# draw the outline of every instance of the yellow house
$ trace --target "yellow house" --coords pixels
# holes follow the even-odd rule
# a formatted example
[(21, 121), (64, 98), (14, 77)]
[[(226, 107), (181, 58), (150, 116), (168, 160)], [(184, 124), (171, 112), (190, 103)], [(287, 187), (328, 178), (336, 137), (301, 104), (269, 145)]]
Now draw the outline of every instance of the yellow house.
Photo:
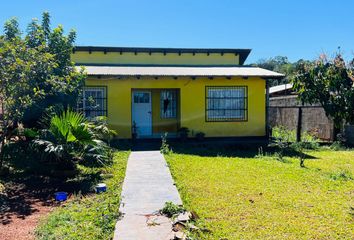
[(194, 137), (196, 133), (203, 132), (206, 137), (265, 137), (267, 133), (267, 109), (266, 78), (283, 78), (282, 74), (255, 67), (242, 66), (251, 50), (247, 49), (188, 49), (154, 48), (93, 47), (80, 46), (73, 50), (72, 59), (78, 66), (85, 66), (88, 76), (83, 93), (83, 108), (85, 114), (88, 118), (103, 115), (107, 116), (109, 125), (116, 130), (121, 138), (149, 138), (160, 137), (162, 133), (168, 132), (170, 136), (176, 136), (179, 128), (184, 127), (189, 129), (189, 137)]

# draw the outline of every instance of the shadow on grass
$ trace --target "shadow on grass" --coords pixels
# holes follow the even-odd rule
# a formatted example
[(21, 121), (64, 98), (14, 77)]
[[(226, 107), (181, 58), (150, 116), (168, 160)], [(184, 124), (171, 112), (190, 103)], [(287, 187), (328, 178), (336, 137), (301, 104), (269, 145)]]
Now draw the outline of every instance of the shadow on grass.
[[(210, 141), (197, 141), (189, 139), (188, 141), (182, 142), (178, 139), (169, 139), (168, 143), (173, 152), (180, 154), (185, 154), (206, 157), (215, 157), (219, 156), (245, 158), (253, 158), (260, 155), (261, 152), (265, 155), (272, 156), (280, 150), (277, 147), (271, 146), (270, 147), (266, 141), (254, 141), (246, 140), (243, 142), (239, 140), (235, 141), (216, 140)], [(112, 146), (118, 149), (138, 151), (153, 151), (160, 150), (161, 144), (161, 139), (140, 139), (133, 142), (126, 140), (118, 140), (112, 143)], [(301, 154), (294, 150), (288, 150), (284, 152), (284, 157), (297, 157)], [(304, 154), (305, 159), (318, 159), (315, 157), (308, 154)]]
[[(250, 158), (253, 158), (262, 154), (268, 156), (274, 156), (280, 150), (276, 147), (271, 147), (266, 144), (241, 144), (239, 143), (235, 144), (201, 143), (183, 144), (185, 143), (172, 143), (171, 147), (173, 151), (178, 154), (182, 154), (195, 155), (205, 157), (215, 157), (219, 156), (224, 157)], [(300, 153), (296, 151), (292, 150), (285, 150), (284, 153), (284, 157), (298, 157)], [(308, 154), (304, 154), (305, 159), (317, 159), (313, 156)]]
[(42, 161), (40, 156), (32, 152), (27, 142), (16, 142), (8, 146), (5, 153), (4, 166), (10, 169), (10, 173), (4, 176), (0, 176), (0, 182), (4, 185), (5, 189), (0, 195), (0, 223), (4, 225), (11, 223), (14, 218), (19, 218), (23, 219), (38, 211), (43, 206), (51, 206), (56, 204), (53, 198), (55, 192), (60, 191), (68, 192), (69, 194), (81, 192), (82, 194), (86, 194), (92, 192), (95, 184), (101, 180), (100, 169), (96, 168), (90, 171), (80, 172), (76, 175), (72, 177), (64, 177), (52, 176), (56, 166)]

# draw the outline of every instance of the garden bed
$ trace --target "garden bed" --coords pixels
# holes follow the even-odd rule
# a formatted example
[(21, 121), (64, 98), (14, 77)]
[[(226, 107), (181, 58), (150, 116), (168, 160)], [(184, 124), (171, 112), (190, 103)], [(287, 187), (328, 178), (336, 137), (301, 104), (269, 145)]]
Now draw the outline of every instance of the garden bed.
[(102, 169), (84, 169), (84, 171), (99, 171), (102, 178), (107, 185), (107, 192), (99, 194), (93, 193), (85, 196), (79, 193), (72, 196), (69, 200), (59, 207), (54, 210), (50, 215), (43, 220), (36, 230), (36, 235), (38, 239), (66, 239), (70, 240), (93, 239), (111, 239), (113, 235), (115, 224), (120, 215), (119, 211), (121, 187), (124, 179), (127, 160), (129, 152), (117, 152), (115, 154), (112, 166), (105, 167)]
[[(77, 175), (66, 178), (55, 176), (51, 173), (55, 170), (55, 165), (49, 164), (42, 160), (32, 152), (28, 145), (30, 143), (18, 141), (10, 144), (9, 149), (10, 155), (6, 157), (4, 164), (9, 171), (8, 174), (0, 176), (0, 239), (14, 240), (31, 239), (35, 239), (34, 231), (41, 218), (43, 224), (57, 217), (61, 212), (65, 212), (65, 217), (76, 211), (74, 208), (81, 208), (88, 212), (93, 211), (98, 214), (97, 209), (98, 202), (102, 203), (102, 209), (106, 208), (108, 203), (111, 210), (117, 209), (119, 205), (119, 199), (121, 184), (124, 178), (126, 163), (128, 156), (128, 152), (124, 151), (116, 152), (112, 163), (107, 163), (104, 167), (96, 166), (84, 166), (80, 164), (77, 165)], [(76, 239), (71, 236), (67, 237), (60, 227), (66, 225), (62, 222), (58, 221), (58, 225), (51, 225), (43, 226), (37, 231), (39, 238), (47, 239), (51, 239), (51, 236), (56, 236), (60, 239)], [(61, 205), (54, 201), (54, 192), (63, 191), (68, 193), (70, 198), (67, 203)], [(109, 190), (107, 193), (97, 196), (94, 193), (94, 185), (102, 181), (108, 184)], [(96, 226), (95, 231), (99, 232), (98, 227), (107, 228), (101, 236), (106, 237), (112, 229), (107, 226), (116, 221), (110, 216), (105, 221), (103, 225)], [(48, 220), (46, 217), (54, 208), (53, 215), (50, 214)], [(116, 212), (112, 211), (112, 216), (116, 217), (118, 210)], [(84, 224), (87, 218), (83, 217), (77, 223), (82, 220)], [(79, 214), (75, 214), (74, 218), (82, 217)], [(65, 228), (71, 231), (72, 229), (66, 226)], [(89, 202), (93, 207), (89, 208)], [(73, 196), (80, 196), (78, 199)], [(81, 231), (76, 231), (79, 235)], [(87, 230), (80, 227), (83, 231)], [(72, 227), (78, 227), (73, 224)], [(62, 232), (63, 236), (59, 236)]]

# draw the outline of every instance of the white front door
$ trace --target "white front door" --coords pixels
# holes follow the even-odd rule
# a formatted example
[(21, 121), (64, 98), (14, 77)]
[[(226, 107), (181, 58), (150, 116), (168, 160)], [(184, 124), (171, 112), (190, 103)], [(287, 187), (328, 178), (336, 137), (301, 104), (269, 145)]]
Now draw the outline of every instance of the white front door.
[(143, 136), (151, 136), (152, 134), (152, 112), (151, 108), (152, 104), (151, 97), (151, 92), (149, 91), (143, 91), (138, 90), (140, 91), (133, 91), (132, 96), (132, 115), (133, 131), (135, 130), (137, 134), (138, 137)]

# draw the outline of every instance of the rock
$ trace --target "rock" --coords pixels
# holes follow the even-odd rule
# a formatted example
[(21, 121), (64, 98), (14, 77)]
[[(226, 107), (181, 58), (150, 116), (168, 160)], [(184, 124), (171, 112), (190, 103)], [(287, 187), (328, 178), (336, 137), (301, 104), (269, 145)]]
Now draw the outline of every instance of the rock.
[(181, 231), (185, 230), (186, 227), (185, 224), (184, 224), (181, 222), (177, 222), (173, 224), (173, 226), (172, 230), (175, 232)]
[(186, 238), (186, 234), (182, 232), (178, 231), (180, 232), (176, 232), (175, 235), (175, 239), (178, 240), (185, 240)]
[(190, 218), (191, 214), (188, 212), (183, 212), (185, 213), (180, 213), (177, 217), (175, 222), (186, 222), (190, 220)]

